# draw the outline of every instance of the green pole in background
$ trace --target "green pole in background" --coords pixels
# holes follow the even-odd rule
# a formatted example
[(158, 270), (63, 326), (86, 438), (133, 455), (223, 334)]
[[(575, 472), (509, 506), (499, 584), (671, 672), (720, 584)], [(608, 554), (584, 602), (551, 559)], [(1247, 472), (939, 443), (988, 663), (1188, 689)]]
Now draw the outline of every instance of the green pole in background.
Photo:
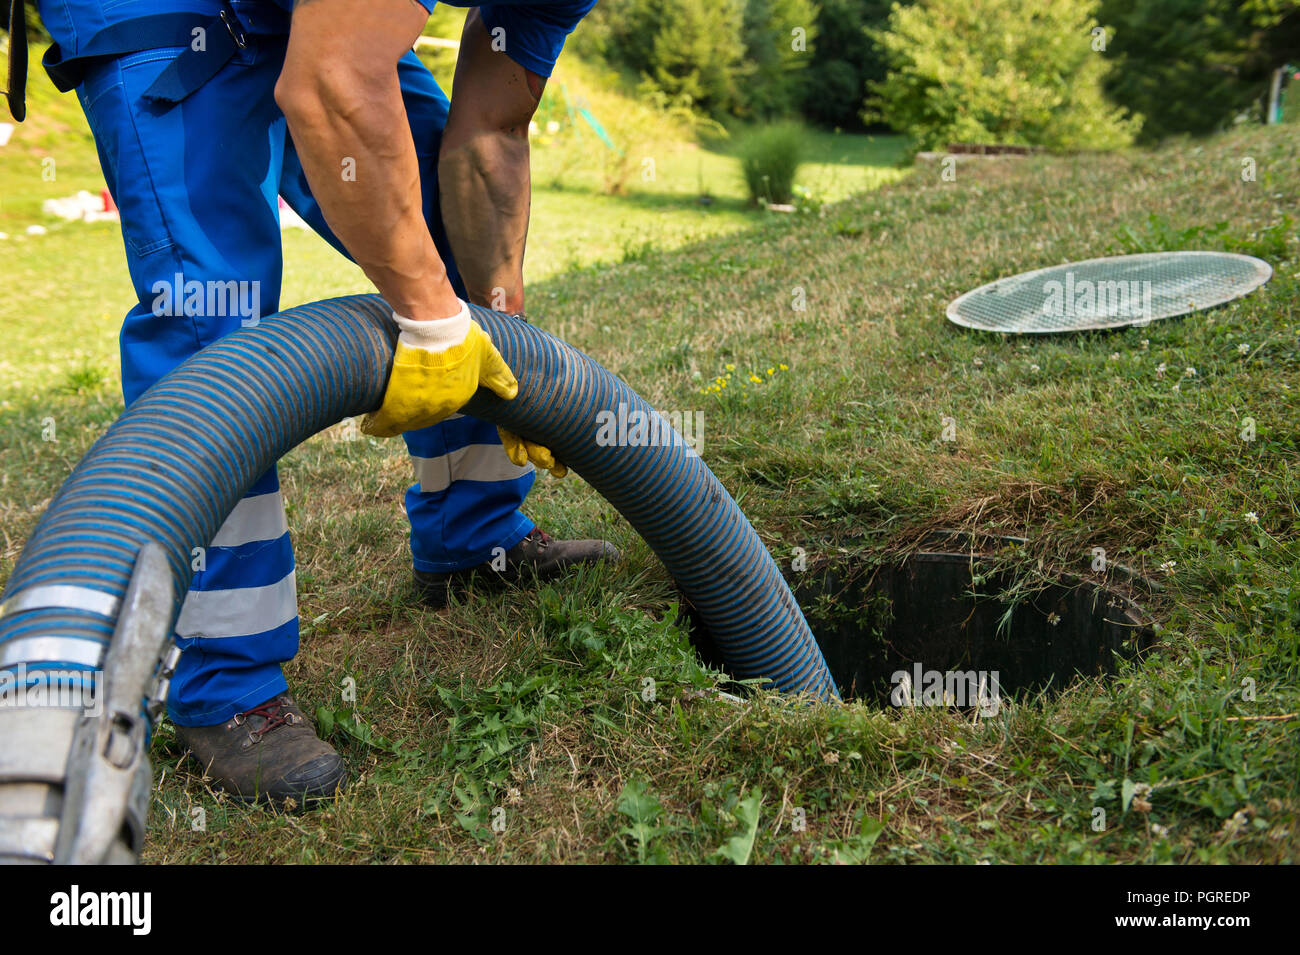
[(1270, 84), (1269, 101), (1265, 124), (1274, 125), (1282, 122), (1282, 105), (1284, 96), (1283, 81), (1292, 68), (1288, 63), (1273, 72)]

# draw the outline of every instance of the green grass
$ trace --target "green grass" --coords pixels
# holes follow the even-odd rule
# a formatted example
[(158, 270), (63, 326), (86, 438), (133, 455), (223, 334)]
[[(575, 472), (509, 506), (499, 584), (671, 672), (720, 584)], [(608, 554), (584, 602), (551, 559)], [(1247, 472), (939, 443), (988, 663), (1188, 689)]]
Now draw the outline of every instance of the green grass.
[[(610, 198), (595, 187), (536, 197), (529, 313), (622, 376), (658, 407), (705, 412), (704, 458), (739, 500), (776, 556), (884, 558), (935, 527), (1030, 537), (1020, 563), (1025, 576), (1076, 566), (1094, 545), (1166, 586), (1147, 608), (1161, 627), (1159, 652), (1113, 679), (1080, 681), (1056, 697), (1015, 699), (987, 720), (944, 709), (886, 710), (860, 705), (790, 708), (770, 696), (741, 707), (719, 699), (676, 625), (671, 585), (652, 554), (601, 498), (577, 480), (540, 478), (528, 508), (553, 534), (604, 534), (624, 550), (626, 560), (535, 589), (478, 594), (442, 613), (421, 609), (408, 590), (405, 526), (397, 501), (410, 476), (400, 442), (315, 437), (281, 463), (298, 558), (303, 650), (287, 670), (296, 694), (350, 761), (356, 775), (345, 797), (300, 816), (246, 809), (211, 791), (164, 727), (153, 752), (161, 771), (146, 857), (153, 862), (291, 862), (502, 861), (1276, 862), (1297, 860), (1297, 718), (1300, 699), (1296, 396), (1300, 388), (1297, 244), (1283, 211), (1296, 208), (1299, 146), (1286, 128), (1247, 130), (1154, 153), (966, 162), (951, 183), (933, 166), (815, 216), (765, 216), (728, 207), (723, 153), (681, 151), (660, 163), (657, 181)], [(0, 368), (0, 577), (6, 576), (41, 510), (85, 449), (119, 413), (112, 344), (128, 292), (112, 228), (64, 228), (5, 247), (11, 294), (0, 304), (7, 339)], [(983, 281), (1056, 262), (1191, 240), (1203, 248), (1256, 247), (1277, 269), (1270, 285), (1234, 306), (1141, 329), (1029, 341), (957, 330), (942, 318), (946, 301)], [(304, 235), (286, 238), (286, 303), (362, 288), (358, 276)], [(715, 207), (689, 208), (701, 155), (718, 169)], [(844, 138), (847, 174), (879, 146)], [(1241, 157), (1257, 159), (1258, 182), (1240, 182)], [(0, 181), (8, 197), (14, 173), (0, 152)], [(44, 419), (55, 419), (59, 442), (41, 441)], [(206, 832), (190, 829), (191, 809), (206, 811)], [(956, 419), (956, 441), (940, 440), (944, 417)], [(1243, 417), (1256, 420), (1254, 441), (1241, 439)]]

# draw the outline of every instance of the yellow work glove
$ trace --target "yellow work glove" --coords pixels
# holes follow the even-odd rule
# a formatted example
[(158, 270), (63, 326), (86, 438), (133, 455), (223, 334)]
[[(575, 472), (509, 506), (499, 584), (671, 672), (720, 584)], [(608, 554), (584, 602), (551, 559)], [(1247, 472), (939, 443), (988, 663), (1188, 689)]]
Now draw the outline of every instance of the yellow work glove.
[(480, 386), (488, 388), (506, 400), (514, 399), (518, 391), (518, 382), (487, 334), (471, 317), (468, 306), (464, 302), (458, 315), (431, 321), (415, 321), (393, 314), (400, 330), (393, 365), (381, 408), (365, 416), (361, 425), (362, 432), (380, 437), (389, 437), (438, 423), (457, 411), (470, 400)]
[(562, 479), (568, 472), (567, 467), (556, 460), (549, 448), (525, 440), (510, 432), (498, 427), (498, 432), (506, 452), (511, 461), (521, 467), (530, 461), (537, 467), (551, 472), (554, 477)]

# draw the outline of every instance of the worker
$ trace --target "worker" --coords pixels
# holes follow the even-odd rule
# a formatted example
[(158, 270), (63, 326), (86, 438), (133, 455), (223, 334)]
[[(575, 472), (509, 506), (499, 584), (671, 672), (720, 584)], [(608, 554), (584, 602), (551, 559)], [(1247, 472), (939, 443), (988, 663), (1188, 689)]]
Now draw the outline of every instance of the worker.
[[(483, 4), (465, 17), (451, 101), (411, 49), (427, 23), (433, 0), (299, 0), (290, 11), (290, 0), (37, 0), (53, 42), (43, 61), (59, 88), (75, 90), (95, 138), (104, 175), (120, 214), (127, 264), (138, 301), (125, 316), (120, 338), (123, 391), (127, 404), (199, 349), (259, 319), (237, 308), (208, 309), (161, 290), (184, 283), (239, 283), (240, 301), (277, 311), (283, 270), (277, 196), (365, 272), (392, 309), (401, 332), (384, 401), (361, 425), (372, 436), (404, 435), (417, 479), (405, 495), (416, 591), (438, 607), (475, 572), (508, 582), (551, 576), (573, 565), (618, 557), (607, 541), (552, 539), (519, 510), (539, 467), (563, 472), (548, 450), (456, 412), (481, 385), (512, 399), (518, 382), (465, 303), (516, 313), (525, 307), (522, 271), (530, 204), (528, 125), (565, 39), (596, 0)], [(179, 736), (216, 784), (245, 800), (303, 803), (341, 790), (347, 767), (294, 703), (281, 668), (300, 646), (294, 561), (277, 474), (273, 468), (254, 483), (207, 548), (175, 627), (182, 655), (168, 705)]]

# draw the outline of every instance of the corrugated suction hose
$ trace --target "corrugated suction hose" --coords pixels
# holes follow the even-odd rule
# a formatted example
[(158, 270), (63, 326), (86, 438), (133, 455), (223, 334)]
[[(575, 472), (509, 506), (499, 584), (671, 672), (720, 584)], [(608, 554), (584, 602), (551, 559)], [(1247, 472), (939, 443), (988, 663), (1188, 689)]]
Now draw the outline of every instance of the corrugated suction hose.
[[(126, 592), (141, 545), (150, 540), (161, 546), (172, 573), (173, 625), (192, 576), (192, 549), (207, 546), (252, 482), (289, 450), (321, 429), (379, 406), (392, 361), (396, 331), (384, 301), (372, 295), (336, 299), (290, 309), (207, 347), (154, 385), (96, 442), (60, 490), (31, 536), (5, 587), (6, 610), (0, 620), (0, 671), (24, 664), (29, 678), (42, 669), (95, 668), (114, 632), (116, 606)], [(731, 672), (739, 678), (766, 678), (778, 690), (832, 700), (837, 694), (818, 645), (775, 563), (731, 496), (683, 439), (644, 446), (604, 446), (597, 441), (599, 412), (658, 414), (620, 379), (571, 346), (518, 318), (474, 307), (474, 318), (486, 329), (521, 383), (519, 396), (508, 403), (483, 389), (464, 410), (545, 445), (615, 506), (655, 551), (704, 622)], [(16, 739), (0, 736), (0, 794), (21, 770)], [(56, 594), (68, 587), (78, 598), (56, 607), (46, 598), (23, 610), (23, 593)]]

